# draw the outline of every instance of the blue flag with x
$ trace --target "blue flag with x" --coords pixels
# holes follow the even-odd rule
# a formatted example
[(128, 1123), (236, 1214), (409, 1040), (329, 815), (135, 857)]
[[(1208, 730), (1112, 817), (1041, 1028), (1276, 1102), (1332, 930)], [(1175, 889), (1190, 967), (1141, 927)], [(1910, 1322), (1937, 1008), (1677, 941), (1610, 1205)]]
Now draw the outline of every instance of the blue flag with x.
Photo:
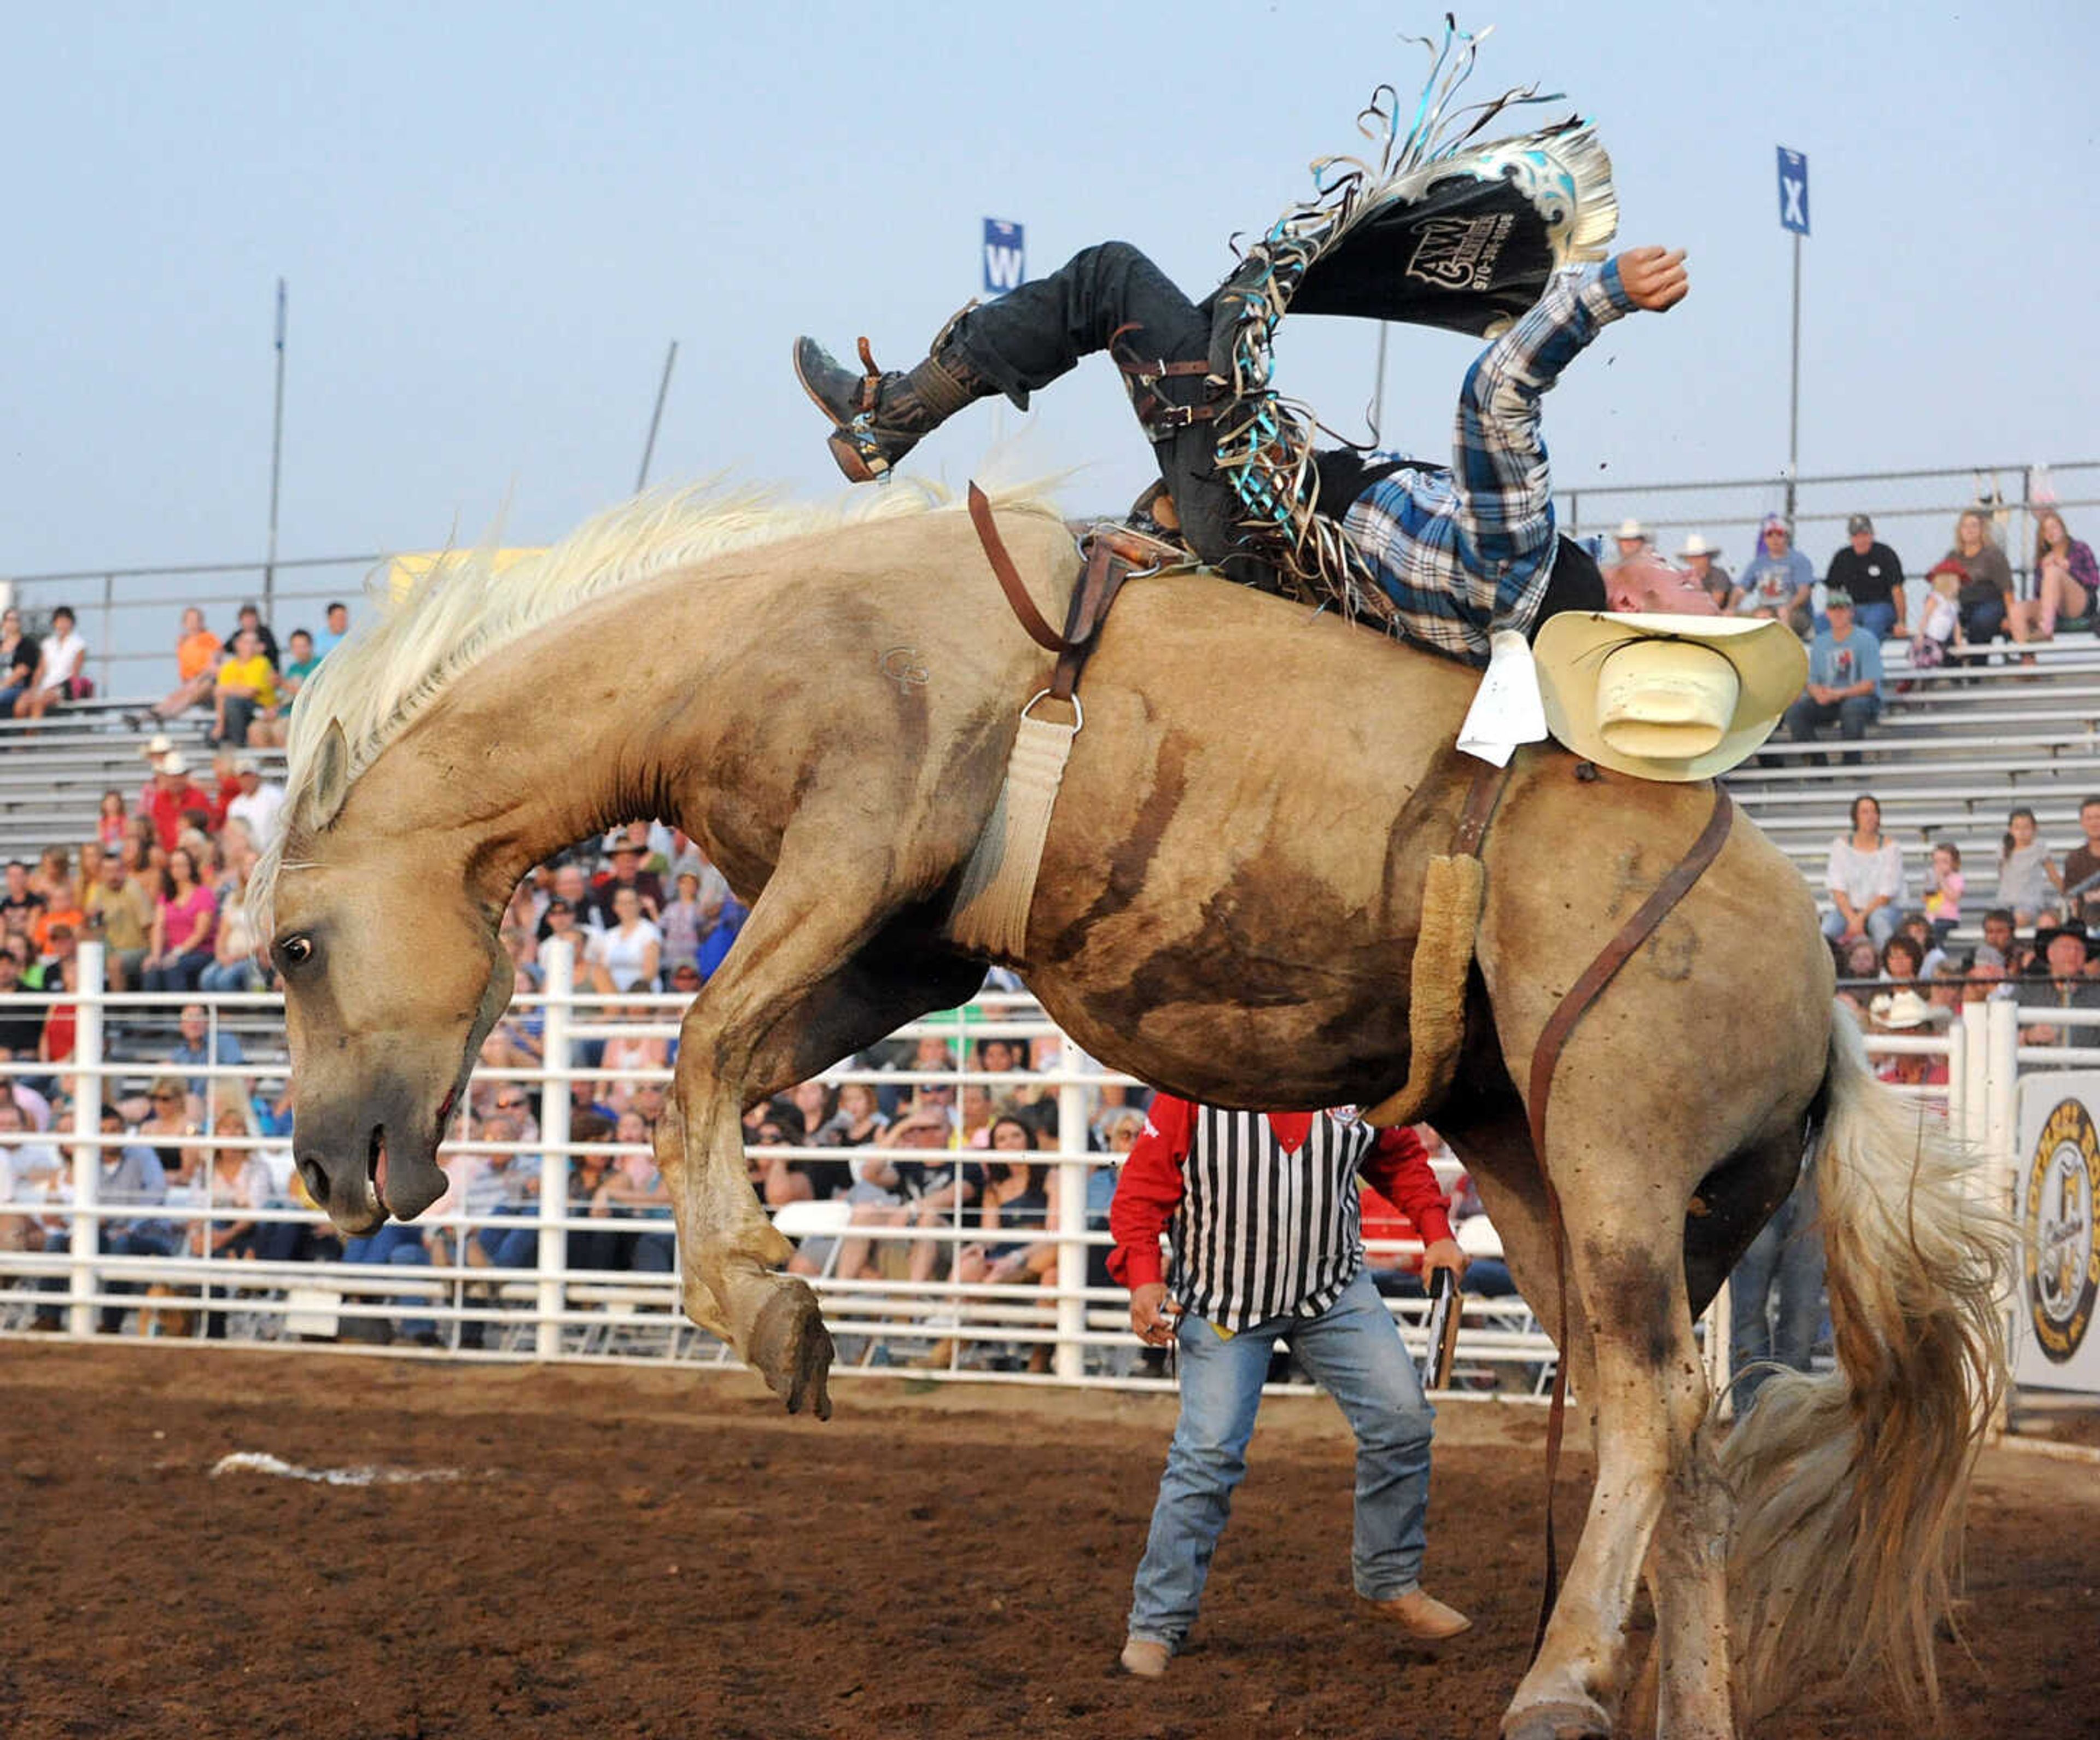
[(1780, 221), (1785, 229), (1804, 236), (1811, 233), (1807, 164), (1805, 154), (1780, 146), (1777, 150)]

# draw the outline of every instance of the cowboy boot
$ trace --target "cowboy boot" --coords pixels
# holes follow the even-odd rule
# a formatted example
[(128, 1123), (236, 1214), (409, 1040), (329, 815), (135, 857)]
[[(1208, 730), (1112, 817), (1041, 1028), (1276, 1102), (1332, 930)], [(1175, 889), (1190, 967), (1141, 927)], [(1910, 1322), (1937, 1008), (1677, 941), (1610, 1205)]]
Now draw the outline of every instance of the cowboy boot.
[(858, 344), (864, 372), (856, 375), (810, 337), (798, 337), (792, 351), (795, 371), (805, 392), (836, 426), (827, 445), (849, 482), (864, 482), (882, 477), (928, 434), (971, 402), (1000, 390), (972, 364), (955, 337), (960, 315), (938, 335), (926, 358), (907, 372), (879, 371), (865, 337)]

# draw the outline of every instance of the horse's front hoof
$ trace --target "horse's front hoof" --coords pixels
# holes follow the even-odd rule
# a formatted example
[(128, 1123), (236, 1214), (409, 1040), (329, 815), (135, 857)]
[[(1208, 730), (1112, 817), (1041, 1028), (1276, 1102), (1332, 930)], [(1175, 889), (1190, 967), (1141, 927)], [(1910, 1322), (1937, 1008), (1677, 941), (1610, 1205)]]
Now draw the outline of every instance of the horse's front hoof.
[(1511, 1711), (1505, 1716), (1502, 1729), (1502, 1740), (1609, 1740), (1612, 1731), (1610, 1716), (1597, 1704), (1586, 1701), (1555, 1701)]
[(834, 1347), (814, 1293), (799, 1279), (780, 1277), (774, 1295), (761, 1309), (752, 1328), (746, 1361), (762, 1376), (773, 1392), (784, 1398), (788, 1412), (797, 1413), (810, 1402), (819, 1419), (827, 1420), (832, 1413), (827, 1381)]

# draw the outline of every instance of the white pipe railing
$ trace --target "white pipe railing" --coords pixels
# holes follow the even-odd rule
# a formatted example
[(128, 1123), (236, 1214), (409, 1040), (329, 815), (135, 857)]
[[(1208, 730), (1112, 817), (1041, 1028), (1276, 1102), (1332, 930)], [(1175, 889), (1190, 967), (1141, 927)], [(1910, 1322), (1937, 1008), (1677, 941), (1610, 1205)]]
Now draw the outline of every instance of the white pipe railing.
[[(109, 1055), (112, 1033), (199, 1003), (208, 1011), (205, 1056), (214, 1058), (225, 1018), (263, 1016), (272, 1052), (281, 1044), (280, 1001), (273, 994), (111, 994), (102, 989), (100, 946), (79, 949), (76, 1051), (60, 1064), (0, 1061), (0, 1077), (58, 1076), (75, 1084), (60, 1200), (0, 1202), (0, 1234), (23, 1216), (63, 1223), (69, 1235), (65, 1253), (0, 1250), (0, 1328), (57, 1310), (73, 1337), (98, 1336), (104, 1312), (137, 1306), (136, 1287), (156, 1283), (185, 1292), (171, 1304), (190, 1315), (239, 1313), (251, 1334), (280, 1334), (321, 1297), (326, 1315), (351, 1322), (409, 1319), (441, 1325), (454, 1353), (470, 1324), (510, 1338), (497, 1355), (551, 1359), (594, 1355), (598, 1337), (648, 1328), (668, 1347), (726, 1356), (714, 1339), (683, 1326), (674, 1274), (571, 1268), (569, 1241), (575, 1234), (666, 1235), (663, 1218), (593, 1214), (569, 1195), (579, 1159), (647, 1152), (633, 1143), (574, 1140), (570, 1091), (576, 1082), (669, 1082), (670, 1068), (581, 1068), (578, 1046), (597, 1038), (677, 1036), (684, 998), (580, 992), (567, 947), (545, 949), (543, 988), (514, 998), (513, 1011), (542, 1016), (539, 1066), (477, 1068), (473, 1084), (518, 1084), (540, 1093), (538, 1136), (448, 1143), (443, 1152), (523, 1157), (535, 1169), (537, 1200), (496, 1215), (470, 1216), (461, 1203), (415, 1224), (450, 1244), (415, 1265), (226, 1258), (212, 1252), (140, 1257), (102, 1250), (104, 1223), (160, 1222), (183, 1232), (232, 1218), (327, 1230), (324, 1215), (287, 1199), (235, 1211), (217, 1193), (209, 1156), (231, 1148), (286, 1156), (287, 1140), (243, 1134), (148, 1134), (100, 1133), (100, 1107), (127, 1082), (165, 1074), (204, 1082), (277, 1083), (289, 1073), (280, 1055), (236, 1064), (121, 1061)], [(987, 993), (967, 1012), (932, 1016), (899, 1029), (898, 1037), (948, 1039), (952, 1067), (877, 1071), (840, 1064), (818, 1079), (889, 1086), (1043, 1091), (1054, 1097), (1056, 1145), (1024, 1156), (1049, 1172), (1056, 1229), (988, 1231), (958, 1201), (929, 1224), (853, 1225), (839, 1236), (909, 1249), (1000, 1242), (1055, 1245), (1055, 1262), (1043, 1284), (827, 1276), (814, 1280), (837, 1336), (865, 1360), (881, 1342), (1051, 1350), (1048, 1381), (1128, 1381), (1139, 1344), (1128, 1332), (1122, 1288), (1088, 1285), (1090, 1253), (1112, 1241), (1086, 1220), (1089, 1174), (1117, 1159), (1087, 1146), (1097, 1090), (1130, 1079), (1096, 1070), (1026, 996)], [(1988, 1053), (1967, 1015), (1948, 1037), (1870, 1038), (1877, 1052), (1946, 1056), (1951, 1070), (1947, 1095), (1956, 1125), (2010, 1158), (2010, 1096), (1987, 1068)], [(1459, 1369), (1537, 1393), (1551, 1372), (1553, 1347), (1520, 1300), (1467, 1297), (1462, 1318)], [(204, 1153), (201, 1187), (163, 1204), (100, 1201), (104, 1152), (156, 1141)], [(970, 1068), (966, 1042), (988, 1037), (1057, 1043), (1053, 1068), (994, 1072)], [(469, 1260), (470, 1244), (489, 1229), (535, 1231), (532, 1266), (497, 1268)], [(878, 1150), (799, 1144), (766, 1150), (791, 1162), (854, 1162)], [(988, 1148), (880, 1151), (930, 1162), (992, 1161)], [(1418, 1301), (1392, 1302), (1405, 1335), (1418, 1348), (1426, 1310)], [(1373, 1264), (1392, 1267), (1420, 1249), (1409, 1240), (1370, 1244)], [(1708, 1359), (1726, 1372), (1726, 1328), (1709, 1313)], [(640, 1021), (606, 1020), (607, 1003), (644, 1011)], [(1446, 1156), (1436, 1166), (1447, 1190), (1462, 1169)], [(938, 1376), (986, 1376), (960, 1368), (959, 1354)]]

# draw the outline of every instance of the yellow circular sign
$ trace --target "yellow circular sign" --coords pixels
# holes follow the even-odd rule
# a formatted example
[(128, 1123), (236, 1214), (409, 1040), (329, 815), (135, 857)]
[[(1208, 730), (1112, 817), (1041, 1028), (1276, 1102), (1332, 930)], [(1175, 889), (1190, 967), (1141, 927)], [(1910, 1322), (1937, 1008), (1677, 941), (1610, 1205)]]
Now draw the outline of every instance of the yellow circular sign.
[(2033, 1333), (2045, 1356), (2054, 1363), (2067, 1363), (2076, 1355), (2092, 1324), (2096, 1297), (2100, 1294), (2100, 1240), (2095, 1237), (2095, 1204), (2100, 1200), (2100, 1134), (2081, 1101), (2066, 1099), (2052, 1109), (2029, 1163), (2022, 1209), (2024, 1238), (2026, 1294)]

